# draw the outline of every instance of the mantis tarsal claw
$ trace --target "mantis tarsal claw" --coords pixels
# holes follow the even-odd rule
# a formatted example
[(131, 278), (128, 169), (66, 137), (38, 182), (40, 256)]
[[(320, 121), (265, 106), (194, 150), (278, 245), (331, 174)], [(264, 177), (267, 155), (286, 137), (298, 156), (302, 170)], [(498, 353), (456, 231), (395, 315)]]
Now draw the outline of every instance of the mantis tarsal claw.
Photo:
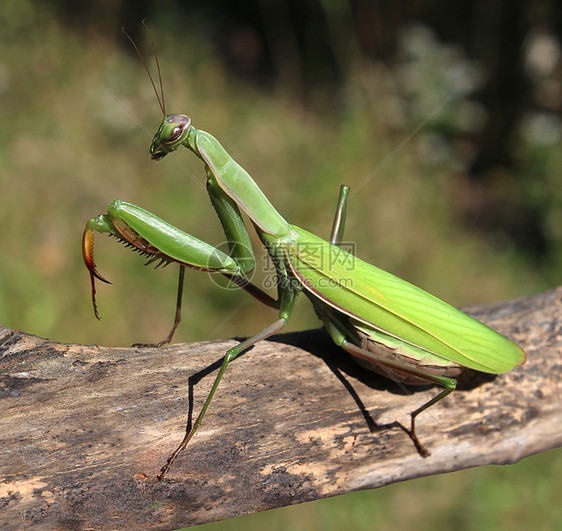
[(96, 295), (95, 280), (96, 278), (105, 283), (110, 284), (112, 283), (98, 273), (94, 259), (94, 231), (89, 221), (83, 233), (82, 242), (82, 250), (84, 262), (90, 274), (91, 290), (91, 294), (94, 313), (97, 319), (100, 320), (100, 317), (96, 301)]

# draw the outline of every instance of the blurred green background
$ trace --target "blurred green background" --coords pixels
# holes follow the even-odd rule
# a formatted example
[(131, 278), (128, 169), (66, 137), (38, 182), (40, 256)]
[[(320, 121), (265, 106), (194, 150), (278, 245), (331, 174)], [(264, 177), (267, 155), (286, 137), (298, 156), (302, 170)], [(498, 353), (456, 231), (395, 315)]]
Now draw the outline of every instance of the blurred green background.
[[(556, 1), (413, 3), (313, 0), (220, 2), (96, 0), (92, 2), (5, 0), (0, 4), (0, 245), (0, 324), (58, 341), (122, 346), (137, 341), (154, 341), (166, 336), (174, 314), (176, 270), (144, 268), (140, 259), (101, 235), (96, 242), (96, 263), (113, 286), (97, 286), (102, 322), (96, 322), (91, 308), (88, 276), (79, 251), (83, 224), (116, 197), (136, 203), (204, 240), (218, 244), (224, 239), (203, 188), (205, 175), (199, 162), (184, 149), (158, 163), (151, 161), (147, 149), (162, 116), (144, 69), (119, 29), (125, 24), (154, 68), (150, 45), (139, 21), (146, 15), (160, 55), (168, 111), (191, 115), (195, 126), (213, 133), (254, 178), (286, 219), (325, 237), (340, 183), (347, 183), (356, 193), (350, 199), (346, 235), (361, 257), (459, 306), (534, 294), (559, 284), (562, 265), (561, 110), (562, 65), (560, 57), (561, 9)], [(559, 504), (562, 472), (562, 455), (558, 449), (510, 467), (490, 467), (426, 479), (213, 524), (215, 528), (327, 529), (454, 528), (550, 529), (562, 526)], [(250, 335), (270, 322), (275, 316), (242, 293), (223, 290), (202, 273), (187, 272), (183, 322), (175, 340), (196, 341)], [(287, 330), (320, 326), (308, 303), (300, 303)]]

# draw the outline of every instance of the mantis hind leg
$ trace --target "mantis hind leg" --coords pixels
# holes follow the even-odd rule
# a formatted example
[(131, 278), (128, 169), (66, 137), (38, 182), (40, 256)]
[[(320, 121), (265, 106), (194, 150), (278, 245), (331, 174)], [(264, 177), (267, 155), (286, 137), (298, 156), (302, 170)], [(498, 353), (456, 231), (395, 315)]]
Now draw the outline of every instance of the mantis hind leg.
[(416, 419), (418, 415), (443, 399), (456, 389), (457, 381), (453, 378), (432, 374), (414, 366), (392, 359), (374, 357), (373, 353), (350, 342), (348, 338), (354, 336), (353, 327), (345, 322), (338, 313), (331, 308), (322, 308), (323, 315), (322, 320), (333, 342), (355, 358), (366, 361), (371, 364), (376, 363), (379, 369), (379, 373), (401, 385), (401, 379), (398, 374), (413, 376), (430, 384), (435, 383), (444, 388), (441, 392), (431, 399), (424, 403), (410, 413), (411, 421), (410, 429), (403, 428), (408, 432), (421, 457), (428, 457), (430, 453), (423, 445), (416, 434)]
[(331, 232), (330, 241), (333, 245), (337, 245), (342, 241), (344, 231), (347, 208), (347, 201), (350, 189), (347, 185), (341, 185), (332, 227)]
[[(407, 374), (425, 381), (429, 384), (435, 383), (444, 387), (443, 391), (410, 413), (411, 419), (411, 425), (409, 433), (420, 455), (426, 457), (430, 454), (428, 450), (424, 448), (416, 434), (415, 421), (418, 415), (449, 395), (456, 387), (457, 381), (452, 378), (430, 374), (411, 365), (407, 365), (390, 359), (375, 359), (372, 353), (348, 341), (348, 337), (354, 337), (353, 326), (347, 325), (348, 319), (330, 307), (316, 305), (319, 314), (330, 336), (335, 343), (355, 358), (361, 359), (379, 365), (382, 374), (400, 384), (400, 380), (396, 377), (397, 373)], [(343, 238), (347, 208), (347, 202), (350, 190), (348, 186), (341, 185), (331, 232), (330, 241), (333, 245), (340, 245)]]

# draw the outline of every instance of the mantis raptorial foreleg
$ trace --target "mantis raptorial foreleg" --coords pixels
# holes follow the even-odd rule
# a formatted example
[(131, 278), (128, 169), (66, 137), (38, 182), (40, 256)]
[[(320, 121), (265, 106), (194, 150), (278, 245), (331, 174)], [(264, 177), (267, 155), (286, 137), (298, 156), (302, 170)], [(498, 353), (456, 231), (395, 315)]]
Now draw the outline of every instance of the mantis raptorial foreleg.
[[(179, 262), (179, 274), (175, 318), (171, 331), (163, 341), (153, 344), (136, 343), (132, 346), (140, 347), (158, 347), (170, 342), (181, 320), (181, 310), (185, 267), (213, 273), (220, 273), (261, 302), (272, 308), (279, 308), (279, 302), (250, 282), (245, 275), (252, 270), (255, 262), (249, 246), (249, 237), (236, 220), (236, 212), (241, 221), (240, 214), (235, 204), (230, 204), (229, 198), (225, 198), (223, 193), (216, 190), (212, 196), (213, 204), (229, 212), (231, 223), (224, 221), (223, 226), (229, 237), (239, 236), (239, 241), (230, 243), (230, 255), (176, 228), (149, 212), (124, 201), (116, 200), (109, 204), (107, 215), (100, 215), (87, 222), (83, 237), (83, 257), (91, 275), (92, 295), (96, 315), (99, 319), (95, 298), (95, 278), (108, 283), (97, 271), (93, 255), (94, 232), (107, 233), (140, 253), (149, 257), (147, 264), (160, 260), (160, 263)], [(168, 238), (165, 245), (158, 246), (164, 239), (164, 235)]]
[[(255, 266), (255, 260), (252, 250), (250, 238), (236, 203), (224, 193), (214, 180), (207, 179), (207, 190), (214, 208), (220, 220), (229, 248), (229, 255), (234, 258), (243, 273), (251, 272)], [(170, 332), (165, 339), (157, 343), (134, 343), (134, 347), (158, 347), (170, 343), (181, 321), (181, 314), (185, 266), (180, 265), (175, 314), (174, 322)], [(261, 290), (250, 284), (243, 276), (230, 277), (232, 282), (238, 285), (262, 302), (270, 306), (276, 307), (275, 301)]]

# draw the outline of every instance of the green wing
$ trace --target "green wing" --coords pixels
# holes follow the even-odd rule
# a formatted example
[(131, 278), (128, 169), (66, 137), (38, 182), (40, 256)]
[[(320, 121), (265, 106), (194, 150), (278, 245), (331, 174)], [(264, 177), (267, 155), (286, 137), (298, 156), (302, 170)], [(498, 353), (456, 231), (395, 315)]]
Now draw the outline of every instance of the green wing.
[(525, 362), (525, 353), (519, 346), (492, 329), (421, 289), (353, 256), (342, 249), (296, 226), (291, 226), (291, 230), (297, 237), (287, 245), (286, 256), (293, 273), (307, 290), (322, 301), (347, 315), (445, 359), (476, 370), (491, 373), (506, 372)]

